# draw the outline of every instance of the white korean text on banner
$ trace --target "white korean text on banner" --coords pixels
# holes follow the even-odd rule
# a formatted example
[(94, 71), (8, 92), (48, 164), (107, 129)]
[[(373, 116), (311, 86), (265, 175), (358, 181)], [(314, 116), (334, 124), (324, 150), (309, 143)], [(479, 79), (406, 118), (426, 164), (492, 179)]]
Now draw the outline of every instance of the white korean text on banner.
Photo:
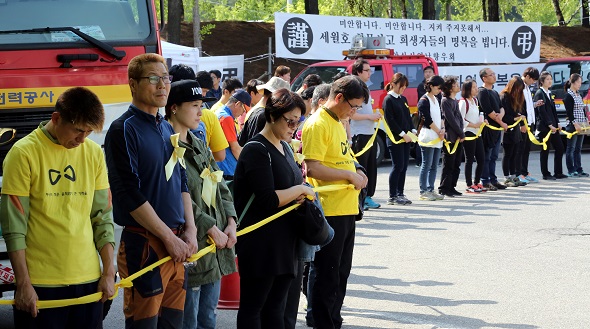
[(197, 48), (188, 47), (174, 44), (162, 41), (162, 56), (166, 59), (168, 67), (177, 64), (184, 64), (189, 66), (196, 72), (204, 70), (208, 71), (216, 69), (222, 72), (222, 80), (229, 78), (237, 78), (243, 82), (244, 62), (244, 55), (199, 57), (199, 53)]
[(343, 58), (342, 51), (350, 48), (353, 37), (358, 34), (366, 36), (383, 36), (387, 42), (385, 48), (393, 48), (396, 55), (424, 54), (441, 63), (516, 63), (539, 62), (540, 56), (541, 22), (474, 22), (372, 18), (275, 13), (275, 28), (276, 52), (278, 57), (320, 60), (339, 60)]

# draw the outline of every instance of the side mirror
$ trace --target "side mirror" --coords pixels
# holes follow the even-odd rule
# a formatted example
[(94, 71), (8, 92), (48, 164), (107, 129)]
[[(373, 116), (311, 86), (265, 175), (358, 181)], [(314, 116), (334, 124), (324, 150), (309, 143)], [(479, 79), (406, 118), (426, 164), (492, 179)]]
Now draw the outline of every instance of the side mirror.
[(0, 128), (0, 145), (5, 145), (13, 141), (16, 135), (16, 129), (12, 128)]

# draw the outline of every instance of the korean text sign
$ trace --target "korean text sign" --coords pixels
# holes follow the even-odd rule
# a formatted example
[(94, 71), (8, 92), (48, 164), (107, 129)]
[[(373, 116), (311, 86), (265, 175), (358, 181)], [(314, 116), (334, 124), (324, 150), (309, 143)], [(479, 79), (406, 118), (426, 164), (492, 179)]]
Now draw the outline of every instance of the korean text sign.
[(277, 57), (322, 60), (339, 60), (343, 58), (342, 51), (350, 48), (353, 37), (358, 34), (366, 36), (384, 36), (386, 44), (384, 48), (393, 48), (396, 55), (406, 55), (423, 54), (429, 56), (442, 63), (517, 63), (538, 62), (540, 57), (541, 23), (521, 22), (472, 22), (429, 20), (418, 20), (330, 16), (275, 13), (275, 29)]

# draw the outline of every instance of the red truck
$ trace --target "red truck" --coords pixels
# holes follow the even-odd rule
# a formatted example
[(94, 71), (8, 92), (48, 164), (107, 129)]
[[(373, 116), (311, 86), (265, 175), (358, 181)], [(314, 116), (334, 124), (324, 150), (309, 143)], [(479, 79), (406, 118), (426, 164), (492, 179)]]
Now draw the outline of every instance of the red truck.
[[(353, 48), (349, 51), (344, 51), (345, 59), (338, 61), (328, 61), (316, 63), (309, 66), (297, 75), (291, 84), (291, 90), (296, 91), (301, 87), (304, 78), (310, 74), (316, 74), (320, 76), (324, 82), (330, 82), (335, 75), (344, 71), (351, 73), (352, 64), (359, 58), (366, 59), (370, 64), (372, 71), (371, 80), (367, 83), (373, 99), (373, 108), (377, 110), (381, 109), (383, 100), (387, 93), (384, 88), (390, 81), (395, 73), (400, 72), (407, 76), (409, 83), (408, 87), (403, 94), (407, 99), (412, 113), (417, 112), (417, 87), (423, 80), (423, 71), (425, 67), (430, 66), (434, 68), (435, 74), (438, 74), (438, 66), (434, 59), (423, 55), (400, 56), (396, 56), (392, 49), (382, 49), (369, 47)], [(380, 129), (376, 142), (378, 146), (377, 159), (379, 164), (387, 156), (389, 156), (388, 152), (384, 152), (386, 136), (384, 131)], [(373, 44), (370, 40), (364, 44)]]

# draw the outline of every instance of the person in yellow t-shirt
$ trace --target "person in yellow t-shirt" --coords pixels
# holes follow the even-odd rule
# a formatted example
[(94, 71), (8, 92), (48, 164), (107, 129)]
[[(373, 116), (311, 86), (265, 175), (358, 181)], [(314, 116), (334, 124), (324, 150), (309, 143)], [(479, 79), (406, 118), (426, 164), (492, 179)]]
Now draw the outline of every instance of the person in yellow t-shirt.
[[(0, 219), (3, 234), (16, 279), (14, 320), (16, 328), (39, 328), (52, 327), (93, 328), (102, 327), (103, 311), (103, 302), (114, 294), (115, 271), (113, 266), (114, 240), (111, 199), (104, 156), (100, 146), (85, 138), (93, 131), (101, 131), (104, 121), (104, 110), (97, 96), (85, 87), (67, 89), (58, 99), (50, 121), (42, 122), (37, 129), (14, 144), (8, 153), (3, 165), (4, 175), (0, 208)], [(76, 298), (91, 294), (102, 291), (102, 301), (82, 305), (48, 309), (38, 312), (36, 304), (37, 300), (51, 300)], [(103, 263), (101, 271), (97, 250)]]
[(357, 76), (345, 76), (332, 84), (328, 101), (305, 122), (302, 133), (303, 154), (307, 168), (307, 179), (314, 187), (337, 184), (353, 184), (356, 189), (318, 193), (328, 223), (334, 228), (335, 234), (333, 241), (316, 253), (314, 263), (316, 274), (312, 297), (312, 311), (315, 325), (319, 328), (340, 328), (342, 324), (340, 312), (345, 295), (347, 280), (351, 270), (355, 231), (355, 217), (359, 210), (359, 190), (367, 185), (368, 178), (358, 167), (351, 154), (346, 133), (340, 121), (348, 118), (369, 99), (369, 91), (365, 83)]

